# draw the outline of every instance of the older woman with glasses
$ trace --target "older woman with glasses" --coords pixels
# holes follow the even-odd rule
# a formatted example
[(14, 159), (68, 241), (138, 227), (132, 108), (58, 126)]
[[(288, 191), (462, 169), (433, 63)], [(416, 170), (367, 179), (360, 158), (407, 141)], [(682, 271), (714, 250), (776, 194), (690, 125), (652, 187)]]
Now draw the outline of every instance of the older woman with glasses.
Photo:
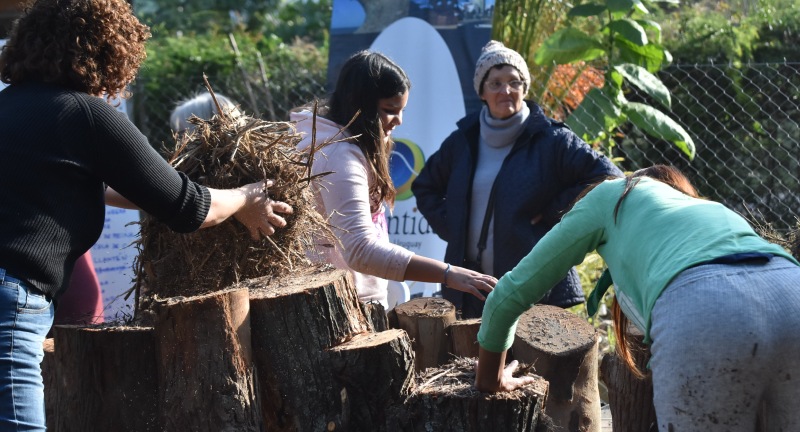
[[(419, 209), (437, 235), (447, 242), (445, 261), (498, 277), (512, 269), (559, 220), (564, 209), (595, 179), (623, 175), (607, 158), (595, 152), (565, 125), (547, 117), (535, 102), (523, 100), (530, 87), (530, 75), (525, 61), (520, 54), (496, 41), (490, 41), (483, 49), (476, 65), (474, 88), (485, 104), (481, 111), (469, 114), (457, 123), (457, 128), (428, 160), (412, 186)], [(541, 303), (567, 307), (583, 302), (584, 298), (577, 272), (573, 269), (541, 299)], [(463, 318), (481, 317), (484, 303), (444, 286), (442, 296), (455, 304)]]

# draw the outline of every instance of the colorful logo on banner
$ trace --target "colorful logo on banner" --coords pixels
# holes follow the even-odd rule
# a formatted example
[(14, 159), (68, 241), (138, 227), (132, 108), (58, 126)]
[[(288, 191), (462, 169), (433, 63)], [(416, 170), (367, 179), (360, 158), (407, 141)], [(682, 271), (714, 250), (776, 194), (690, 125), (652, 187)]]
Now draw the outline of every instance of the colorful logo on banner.
[(397, 139), (395, 142), (395, 148), (390, 159), (390, 169), (391, 177), (396, 189), (396, 200), (401, 201), (414, 197), (411, 190), (411, 184), (418, 175), (425, 162), (425, 156), (419, 146), (407, 139)]

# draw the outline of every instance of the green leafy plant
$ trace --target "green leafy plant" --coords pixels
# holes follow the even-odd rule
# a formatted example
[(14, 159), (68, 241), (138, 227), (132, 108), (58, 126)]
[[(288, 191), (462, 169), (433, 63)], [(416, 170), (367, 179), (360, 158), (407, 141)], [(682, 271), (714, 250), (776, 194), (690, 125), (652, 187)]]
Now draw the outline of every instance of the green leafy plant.
[[(671, 142), (691, 159), (695, 156), (695, 144), (685, 129), (668, 115), (646, 102), (652, 101), (669, 110), (671, 106), (670, 92), (655, 73), (671, 62), (671, 55), (661, 44), (661, 26), (656, 22), (647, 18), (650, 12), (641, 0), (607, 0), (600, 2), (579, 4), (568, 11), (566, 26), (552, 34), (535, 53), (534, 61), (540, 65), (572, 64), (580, 62), (601, 62), (605, 64), (605, 85), (601, 88), (592, 88), (575, 111), (567, 118), (566, 123), (579, 135), (589, 142), (605, 144), (606, 152), (610, 155), (615, 142), (613, 138), (619, 127), (629, 121), (648, 135)], [(585, 24), (581, 25), (581, 20), (594, 20), (600, 30), (591, 34), (584, 31)], [(643, 101), (628, 100), (627, 93), (633, 87)], [(668, 3), (677, 3), (677, 0), (664, 0)]]

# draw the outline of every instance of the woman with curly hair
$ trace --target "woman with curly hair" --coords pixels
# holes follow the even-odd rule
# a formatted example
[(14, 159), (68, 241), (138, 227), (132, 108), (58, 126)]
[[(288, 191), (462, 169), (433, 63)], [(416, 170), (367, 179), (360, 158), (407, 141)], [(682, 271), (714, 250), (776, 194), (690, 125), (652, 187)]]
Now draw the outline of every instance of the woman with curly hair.
[(274, 233), (275, 228), (285, 226), (285, 220), (274, 212), (289, 213), (293, 210), (287, 204), (272, 201), (263, 193), (270, 181), (250, 184), (231, 190), (210, 189), (192, 182), (163, 160), (134, 125), (101, 97), (123, 93), (145, 57), (144, 43), (150, 37), (148, 28), (137, 21), (125, 0), (38, 0), (15, 23), (0, 57), (0, 79), (10, 85), (0, 93), (0, 160), (6, 162), (0, 180), (0, 364), (0, 430), (45, 430), (42, 377), (39, 365), (43, 357), (42, 343), (53, 320), (53, 303), (67, 286), (75, 261), (97, 241), (103, 227), (105, 204), (139, 208), (157, 217), (177, 232), (188, 232), (217, 224), (233, 216), (246, 226), (254, 238)]

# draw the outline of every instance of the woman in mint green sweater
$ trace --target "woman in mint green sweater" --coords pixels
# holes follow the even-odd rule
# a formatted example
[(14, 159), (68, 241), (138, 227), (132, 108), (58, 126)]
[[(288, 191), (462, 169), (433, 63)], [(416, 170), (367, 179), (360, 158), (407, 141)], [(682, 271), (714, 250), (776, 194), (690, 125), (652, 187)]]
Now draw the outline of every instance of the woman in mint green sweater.
[(595, 250), (604, 258), (615, 284), (616, 299), (624, 315), (645, 334), (645, 342), (651, 344), (654, 400), (660, 431), (752, 431), (760, 402), (766, 402), (770, 426), (780, 430), (800, 430), (800, 386), (792, 381), (800, 376), (800, 265), (788, 252), (758, 236), (742, 217), (718, 203), (697, 198), (693, 187), (678, 170), (663, 165), (638, 171), (628, 178), (604, 181), (586, 193), (563, 218), (512, 271), (502, 277), (486, 302), (478, 338), (481, 347), (476, 385), (481, 391), (506, 391), (526, 384), (531, 379), (511, 377), (517, 363), (504, 367), (506, 350), (511, 346), (518, 318), (588, 253)]

